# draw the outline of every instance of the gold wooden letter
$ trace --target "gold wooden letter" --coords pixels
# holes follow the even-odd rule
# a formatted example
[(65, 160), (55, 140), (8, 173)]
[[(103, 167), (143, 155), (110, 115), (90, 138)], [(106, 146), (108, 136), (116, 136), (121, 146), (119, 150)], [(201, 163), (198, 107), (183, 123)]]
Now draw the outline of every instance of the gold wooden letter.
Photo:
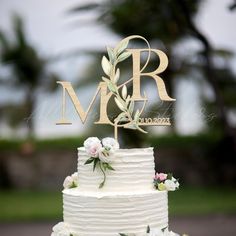
[(107, 104), (111, 96), (111, 95), (107, 94), (107, 86), (105, 82), (100, 82), (94, 96), (91, 101), (87, 110), (85, 111), (82, 106), (70, 82), (61, 81), (57, 81), (57, 83), (61, 85), (63, 87), (62, 114), (62, 119), (56, 124), (71, 124), (70, 122), (66, 120), (65, 116), (65, 112), (66, 102), (65, 103), (66, 96), (65, 98), (66, 92), (67, 92), (83, 124), (86, 120), (88, 116), (88, 114), (100, 90), (101, 93), (100, 100), (100, 115), (99, 120), (95, 123), (100, 124), (110, 124), (111, 122), (108, 117), (107, 114)]
[(167, 68), (168, 64), (168, 59), (165, 53), (160, 50), (153, 49), (149, 49), (153, 52), (158, 55), (160, 62), (159, 67), (158, 65), (157, 69), (152, 72), (142, 72), (142, 69), (140, 69), (140, 63), (141, 53), (144, 52), (148, 52), (148, 49), (127, 49), (132, 53), (133, 61), (133, 90), (132, 99), (134, 100), (141, 101), (146, 100), (145, 98), (141, 96), (140, 85), (140, 77), (143, 76), (148, 76), (152, 78), (156, 81), (156, 84), (160, 99), (164, 101), (175, 101), (176, 99), (171, 98), (167, 93), (166, 89), (165, 84), (162, 78), (157, 75), (161, 73)]

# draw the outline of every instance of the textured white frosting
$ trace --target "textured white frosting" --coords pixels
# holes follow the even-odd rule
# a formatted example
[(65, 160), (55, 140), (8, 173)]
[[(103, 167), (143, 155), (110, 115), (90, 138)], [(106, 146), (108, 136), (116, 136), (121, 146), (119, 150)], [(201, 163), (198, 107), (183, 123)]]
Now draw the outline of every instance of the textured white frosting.
[(78, 171), (79, 187), (81, 191), (94, 191), (109, 192), (144, 191), (153, 190), (153, 179), (155, 174), (154, 167), (154, 163), (153, 148), (122, 149), (116, 150), (113, 158), (111, 164), (115, 171), (107, 171), (106, 173), (107, 177), (105, 185), (102, 189), (98, 189), (99, 184), (101, 183), (103, 178), (102, 174), (97, 167), (93, 173), (93, 164), (84, 165), (85, 161), (90, 157), (86, 153), (84, 148), (78, 148)]
[(79, 188), (63, 190), (63, 197), (64, 221), (69, 227), (72, 233), (81, 236), (117, 236), (121, 233), (127, 233), (144, 234), (148, 224), (152, 228), (163, 228), (168, 226), (168, 206), (167, 191), (162, 191), (152, 190), (140, 192), (127, 192), (123, 193), (117, 192), (108, 192), (104, 193), (100, 192), (87, 192), (83, 191)]

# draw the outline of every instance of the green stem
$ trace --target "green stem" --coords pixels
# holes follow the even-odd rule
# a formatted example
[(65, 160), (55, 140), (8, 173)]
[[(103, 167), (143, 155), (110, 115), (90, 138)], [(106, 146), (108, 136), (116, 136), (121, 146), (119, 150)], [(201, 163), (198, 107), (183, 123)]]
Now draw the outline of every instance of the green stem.
[(102, 188), (104, 185), (106, 180), (106, 176), (105, 172), (102, 167), (101, 162), (102, 161), (99, 161), (99, 166), (101, 171), (102, 171), (104, 178), (103, 176), (103, 181), (100, 183), (99, 188)]

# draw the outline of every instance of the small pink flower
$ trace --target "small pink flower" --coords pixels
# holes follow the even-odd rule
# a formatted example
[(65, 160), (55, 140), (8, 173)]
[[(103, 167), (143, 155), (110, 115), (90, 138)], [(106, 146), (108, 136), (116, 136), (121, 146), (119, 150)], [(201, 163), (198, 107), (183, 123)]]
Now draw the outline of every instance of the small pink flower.
[(84, 145), (85, 149), (87, 153), (90, 157), (98, 157), (99, 153), (99, 152), (102, 147), (101, 141), (96, 137), (89, 137), (89, 138), (85, 140)]
[(167, 174), (161, 173), (157, 173), (156, 172), (155, 179), (160, 179), (158, 180), (162, 181), (166, 180), (167, 176)]
[(96, 143), (92, 145), (91, 145), (88, 150), (88, 154), (92, 157), (98, 157), (99, 155), (99, 153), (102, 147), (101, 143)]

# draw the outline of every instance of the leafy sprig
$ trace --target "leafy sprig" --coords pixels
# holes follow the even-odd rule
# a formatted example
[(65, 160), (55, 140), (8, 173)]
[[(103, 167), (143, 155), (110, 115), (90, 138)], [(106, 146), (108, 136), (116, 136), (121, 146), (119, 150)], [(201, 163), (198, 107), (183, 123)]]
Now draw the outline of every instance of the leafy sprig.
[(94, 163), (93, 164), (93, 171), (95, 171), (96, 167), (98, 167), (102, 173), (103, 175), (103, 181), (99, 184), (99, 188), (102, 188), (104, 185), (106, 181), (106, 171), (110, 170), (114, 171), (115, 170), (110, 164), (106, 162), (102, 162), (98, 157), (91, 157), (83, 164), (86, 165)]
[[(115, 126), (123, 127), (129, 129), (136, 129), (144, 133), (148, 133), (140, 127), (139, 124), (139, 119), (143, 109), (134, 111), (135, 104), (130, 95), (127, 94), (127, 89), (126, 82), (121, 85), (117, 85), (120, 78), (120, 69), (116, 67), (118, 64), (128, 58), (132, 54), (126, 50), (129, 42), (128, 38), (123, 39), (115, 48), (107, 47), (108, 58), (104, 55), (101, 62), (103, 70), (107, 77), (102, 77), (103, 81), (106, 82), (107, 86), (110, 91), (114, 95), (114, 99), (116, 104), (121, 111), (121, 113), (115, 118), (114, 123)], [(121, 92), (119, 91), (121, 87)]]

